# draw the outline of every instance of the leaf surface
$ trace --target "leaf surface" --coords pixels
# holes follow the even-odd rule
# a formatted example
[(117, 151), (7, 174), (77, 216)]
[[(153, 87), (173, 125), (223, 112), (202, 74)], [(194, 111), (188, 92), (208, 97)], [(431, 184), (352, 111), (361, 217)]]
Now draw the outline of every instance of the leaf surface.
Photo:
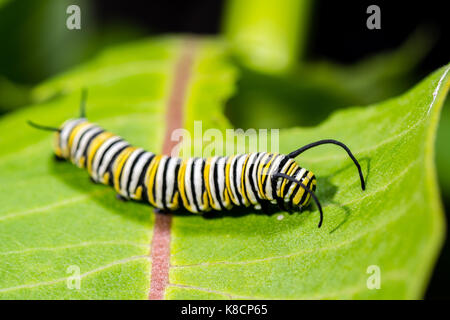
[[(342, 151), (330, 146), (312, 150), (297, 159), (299, 163), (315, 172), (318, 179), (318, 194), (325, 209), (325, 221), (322, 229), (317, 229), (318, 215), (313, 205), (301, 214), (278, 213), (268, 216), (257, 212), (236, 210), (210, 219), (194, 215), (173, 215), (171, 234), (169, 283), (165, 290), (166, 299), (187, 298), (421, 298), (443, 238), (443, 220), (433, 163), (434, 139), (439, 113), (449, 85), (448, 67), (437, 71), (404, 95), (373, 106), (349, 109), (336, 113), (317, 127), (280, 130), (279, 151), (286, 153), (306, 143), (323, 138), (334, 138), (345, 142), (360, 160), (367, 180), (367, 191), (361, 192), (355, 169)], [(165, 118), (169, 96), (174, 84), (173, 74), (186, 39), (167, 37), (112, 48), (88, 63), (43, 84), (34, 90), (35, 105), (7, 115), (0, 120), (0, 195), (0, 298), (77, 298), (82, 299), (121, 298), (146, 299), (148, 295), (151, 276), (150, 245), (153, 234), (154, 213), (148, 206), (132, 202), (122, 203), (114, 199), (114, 190), (90, 183), (85, 172), (68, 163), (55, 163), (51, 157), (51, 136), (24, 126), (27, 119), (54, 126), (76, 115), (80, 88), (89, 87), (88, 118), (135, 144), (160, 153), (166, 127)], [(223, 130), (231, 126), (223, 115), (224, 102), (233, 94), (236, 72), (226, 57), (226, 48), (217, 41), (203, 40), (197, 42), (194, 62), (185, 102), (185, 127), (193, 133), (193, 120), (202, 120), (203, 129), (216, 128)], [(365, 284), (369, 276), (366, 271), (370, 265), (379, 265), (381, 272), (381, 290), (369, 290)], [(69, 266), (78, 266), (81, 276), (81, 290), (68, 289)]]
[[(186, 45), (185, 38), (165, 37), (108, 49), (88, 63), (48, 81), (35, 89), (33, 95), (38, 104), (10, 114), (0, 119), (0, 145), (2, 152), (0, 159), (0, 298), (41, 299), (147, 299), (149, 290), (151, 265), (150, 254), (154, 215), (151, 207), (133, 202), (116, 201), (113, 189), (91, 183), (86, 172), (66, 162), (55, 162), (52, 156), (52, 136), (47, 132), (36, 130), (26, 125), (26, 120), (57, 126), (67, 119), (77, 116), (81, 88), (88, 88), (87, 116), (91, 120), (125, 138), (133, 144), (160, 153), (166, 126), (166, 110), (180, 53)], [(206, 39), (198, 42), (188, 97), (201, 109), (207, 104), (209, 113), (202, 110), (204, 119), (210, 119), (211, 126), (226, 121), (219, 111), (222, 107), (221, 101), (231, 93), (234, 76), (232, 68), (224, 62), (222, 44)], [(81, 290), (69, 289), (76, 275), (81, 276)], [(196, 117), (199, 111), (193, 108), (187, 118)]]
[[(325, 211), (324, 227), (317, 229), (318, 213), (314, 208), (301, 214), (278, 213), (268, 217), (259, 213), (208, 219), (195, 216), (174, 218), (170, 281), (167, 298), (209, 298), (330, 299), (390, 299), (414, 299), (422, 297), (443, 238), (444, 226), (442, 210), (436, 182), (434, 163), (434, 141), (439, 114), (450, 83), (448, 66), (437, 71), (402, 96), (368, 107), (353, 108), (333, 114), (327, 121), (314, 128), (294, 128), (280, 131), (280, 152), (287, 153), (305, 144), (319, 139), (332, 138), (345, 142), (360, 160), (367, 182), (367, 191), (361, 191), (355, 168), (344, 152), (333, 146), (323, 146), (302, 155), (297, 159), (301, 166), (311, 169), (318, 178), (318, 194)], [(381, 289), (368, 290), (367, 281), (371, 275), (369, 266), (378, 266), (381, 273)]]

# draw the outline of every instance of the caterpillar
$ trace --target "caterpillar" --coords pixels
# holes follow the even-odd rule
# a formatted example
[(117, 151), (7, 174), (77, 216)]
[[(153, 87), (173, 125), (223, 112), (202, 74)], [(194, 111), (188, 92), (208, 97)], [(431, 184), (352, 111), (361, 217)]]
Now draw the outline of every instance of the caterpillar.
[(361, 188), (365, 191), (365, 182), (360, 165), (347, 146), (341, 142), (332, 139), (320, 140), (304, 146), (286, 155), (267, 152), (260, 152), (226, 156), (218, 156), (206, 158), (191, 158), (185, 159), (156, 154), (133, 146), (123, 139), (88, 121), (85, 115), (85, 104), (87, 92), (83, 89), (79, 118), (66, 120), (59, 128), (44, 126), (28, 121), (32, 127), (55, 132), (54, 152), (57, 159), (70, 161), (79, 167), (87, 169), (92, 181), (113, 187), (121, 200), (129, 199), (145, 202), (163, 211), (173, 211), (183, 208), (193, 213), (201, 213), (213, 210), (228, 210), (235, 206), (252, 206), (259, 211), (271, 204), (283, 211), (298, 211), (307, 206), (312, 197), (320, 213), (319, 229), (323, 221), (323, 212), (322, 207), (315, 193), (317, 184), (317, 180), (314, 174), (296, 163), (294, 158), (310, 148), (325, 144), (334, 144), (343, 148), (357, 167), (361, 183)]

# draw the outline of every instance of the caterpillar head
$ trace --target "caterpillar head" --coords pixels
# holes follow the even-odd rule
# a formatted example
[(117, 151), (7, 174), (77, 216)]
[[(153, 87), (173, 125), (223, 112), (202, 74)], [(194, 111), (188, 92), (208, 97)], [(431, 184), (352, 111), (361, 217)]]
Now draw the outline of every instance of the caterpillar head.
[(321, 226), (323, 218), (323, 214), (321, 206), (315, 194), (315, 192), (317, 185), (317, 181), (315, 176), (312, 172), (300, 167), (293, 161), (288, 171), (275, 173), (272, 178), (276, 185), (276, 189), (277, 201), (281, 209), (288, 208), (288, 210), (299, 211), (304, 207), (309, 205), (311, 198), (313, 198), (317, 206), (321, 216), (319, 224), (319, 228)]
[(83, 123), (88, 123), (86, 119), (82, 118), (78, 118), (76, 119), (71, 119), (64, 122), (55, 133), (54, 144), (54, 151), (57, 158), (64, 159), (69, 159), (71, 155), (70, 147), (72, 144), (72, 140), (75, 136), (73, 133), (76, 128), (81, 128)]
[[(291, 205), (295, 208), (300, 208), (304, 207), (308, 205), (311, 199), (311, 196), (304, 188), (297, 184), (292, 195)], [(306, 187), (313, 192), (315, 192), (317, 185), (317, 181), (315, 175), (311, 171), (305, 170), (304, 175), (300, 178), (297, 176), (295, 179), (299, 180)]]
[[(281, 207), (285, 207), (295, 211), (300, 211), (301, 208), (305, 207), (310, 203), (311, 197), (310, 192), (315, 192), (317, 185), (317, 181), (315, 176), (312, 172), (300, 167), (292, 160), (290, 160), (285, 167), (287, 169), (274, 174), (275, 182), (274, 186), (276, 191), (274, 194), (279, 204), (284, 203)], [(283, 174), (286, 176), (283, 179)]]

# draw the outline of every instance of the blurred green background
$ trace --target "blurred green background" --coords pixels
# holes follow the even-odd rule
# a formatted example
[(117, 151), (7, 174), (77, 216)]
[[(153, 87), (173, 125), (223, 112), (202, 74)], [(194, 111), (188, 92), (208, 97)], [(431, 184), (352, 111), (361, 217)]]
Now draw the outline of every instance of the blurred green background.
[[(0, 117), (33, 103), (31, 89), (40, 82), (88, 59), (104, 48), (119, 43), (163, 33), (191, 33), (221, 37), (228, 43), (234, 60), (241, 70), (237, 94), (228, 102), (226, 113), (236, 128), (279, 128), (317, 125), (337, 109), (377, 102), (402, 93), (427, 74), (450, 61), (450, 54), (448, 36), (449, 29), (444, 2), (419, 2), (410, 4), (375, 1), (340, 2), (299, 0), (160, 1), (140, 2), (70, 0), (0, 0)], [(448, 215), (450, 211), (450, 150), (447, 145), (450, 138), (450, 109), (448, 100), (443, 112), (438, 135), (436, 159), (443, 200)], [(427, 298), (450, 297), (447, 288), (450, 283), (450, 247), (447, 242), (443, 250), (427, 293)], [(75, 3), (81, 7), (81, 30), (67, 30), (66, 25), (66, 7)], [(366, 7), (376, 3), (381, 9), (381, 30), (369, 30), (366, 26)]]

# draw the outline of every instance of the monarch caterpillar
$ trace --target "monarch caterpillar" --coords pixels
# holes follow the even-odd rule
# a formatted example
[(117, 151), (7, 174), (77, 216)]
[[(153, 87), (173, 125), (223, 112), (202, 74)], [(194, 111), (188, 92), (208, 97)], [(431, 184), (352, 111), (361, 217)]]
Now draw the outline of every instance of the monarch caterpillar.
[(185, 159), (155, 154), (133, 146), (121, 138), (88, 121), (85, 116), (85, 104), (87, 91), (83, 90), (79, 118), (67, 120), (58, 128), (39, 125), (29, 121), (30, 126), (44, 130), (55, 131), (55, 154), (58, 159), (69, 160), (80, 168), (87, 168), (91, 179), (95, 182), (113, 186), (120, 198), (147, 202), (158, 209), (174, 211), (182, 207), (193, 213), (200, 213), (212, 210), (221, 210), (230, 209), (234, 206), (253, 206), (258, 210), (264, 208), (269, 202), (284, 211), (299, 211), (313, 199), (317, 205), (320, 215), (319, 228), (323, 221), (323, 210), (315, 193), (317, 182), (314, 174), (298, 165), (294, 159), (306, 150), (324, 144), (334, 144), (343, 148), (357, 167), (363, 191), (365, 184), (360, 165), (347, 146), (336, 140), (321, 140), (304, 146), (286, 155), (264, 152), (235, 155), (227, 157), (193, 158)]

